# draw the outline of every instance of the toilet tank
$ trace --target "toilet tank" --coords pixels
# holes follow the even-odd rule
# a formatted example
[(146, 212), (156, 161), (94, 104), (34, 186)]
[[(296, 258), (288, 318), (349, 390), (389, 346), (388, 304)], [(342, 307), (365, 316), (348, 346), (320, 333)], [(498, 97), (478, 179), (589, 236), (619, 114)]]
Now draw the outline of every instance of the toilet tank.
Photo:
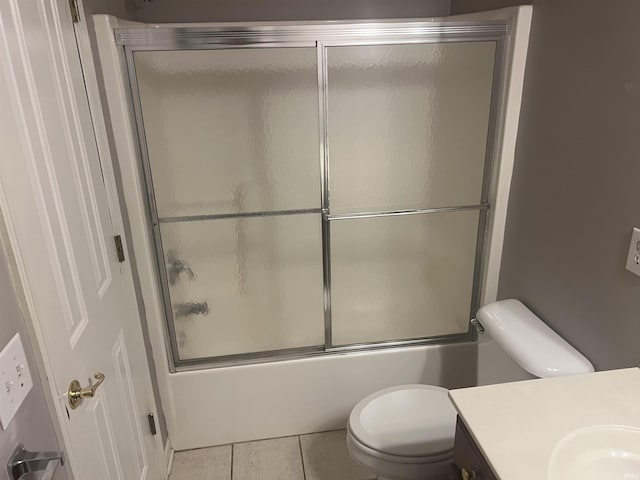
[(533, 375), (542, 378), (591, 373), (595, 370), (589, 360), (549, 327), (545, 323), (518, 300), (510, 299), (485, 305), (478, 310), (476, 318), (485, 330), (506, 353), (525, 370)]

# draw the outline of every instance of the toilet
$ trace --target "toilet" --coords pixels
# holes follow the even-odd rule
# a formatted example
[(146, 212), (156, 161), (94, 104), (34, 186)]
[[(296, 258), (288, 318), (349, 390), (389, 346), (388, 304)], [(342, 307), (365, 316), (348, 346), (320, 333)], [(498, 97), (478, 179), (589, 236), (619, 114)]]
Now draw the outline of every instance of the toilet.
[[(378, 391), (364, 398), (353, 409), (348, 420), (346, 441), (349, 453), (353, 460), (382, 479), (397, 480), (448, 480), (452, 465), (456, 417), (457, 413), (449, 399), (447, 389), (438, 386), (413, 384), (396, 386)], [(484, 306), (477, 313), (478, 324), (524, 369), (540, 378), (589, 373), (594, 371), (593, 365), (581, 354), (552, 330), (518, 300), (504, 300)]]
[(428, 385), (402, 385), (381, 390), (370, 395), (357, 404), (350, 415), (347, 431), (347, 447), (352, 458), (358, 463), (382, 477), (393, 479), (447, 479), (453, 455), (453, 446), (454, 440), (451, 428), (455, 428), (456, 411), (448, 398), (448, 392), (445, 388)]

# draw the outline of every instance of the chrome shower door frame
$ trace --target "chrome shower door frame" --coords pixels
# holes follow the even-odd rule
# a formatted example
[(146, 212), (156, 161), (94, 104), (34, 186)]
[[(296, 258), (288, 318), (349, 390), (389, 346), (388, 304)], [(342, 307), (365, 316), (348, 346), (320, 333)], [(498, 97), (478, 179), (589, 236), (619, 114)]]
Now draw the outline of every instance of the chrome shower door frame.
[[(486, 254), (485, 245), (489, 232), (491, 205), (497, 186), (497, 164), (499, 160), (505, 97), (507, 42), (509, 23), (505, 21), (462, 21), (436, 22), (420, 20), (393, 21), (260, 24), (212, 24), (208, 26), (119, 28), (114, 31), (116, 44), (123, 47), (129, 83), (132, 109), (136, 125), (140, 172), (144, 180), (147, 198), (146, 206), (147, 218), (152, 229), (157, 272), (157, 285), (163, 298), (165, 343), (171, 372), (233, 365), (274, 361), (286, 359), (402, 346), (446, 343), (476, 340), (477, 334), (470, 322), (466, 333), (431, 337), (381, 341), (335, 346), (332, 341), (330, 227), (332, 222), (347, 219), (407, 215), (421, 215), (454, 211), (478, 210), (479, 216), (470, 316), (471, 321), (479, 307)], [(320, 187), (320, 209), (311, 209), (211, 215), (159, 219), (157, 211), (134, 56), (135, 52), (152, 51), (207, 50), (246, 48), (290, 48), (311, 47), (317, 50)], [(455, 207), (370, 212), (353, 214), (332, 215), (330, 208), (328, 129), (328, 81), (327, 48), (338, 46), (421, 44), (424, 43), (495, 42), (494, 67), (481, 198), (480, 204)], [(321, 212), (322, 223), (324, 331), (325, 339), (324, 345), (192, 359), (180, 359), (179, 355), (166, 266), (159, 223), (220, 218), (296, 214)]]

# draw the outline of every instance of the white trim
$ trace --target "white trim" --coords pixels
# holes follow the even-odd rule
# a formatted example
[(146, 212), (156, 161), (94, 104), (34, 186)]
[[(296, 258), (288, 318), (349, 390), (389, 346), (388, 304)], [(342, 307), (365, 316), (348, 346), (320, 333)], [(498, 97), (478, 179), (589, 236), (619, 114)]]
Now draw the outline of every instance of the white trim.
[[(533, 8), (529, 6), (520, 6), (459, 16), (455, 18), (470, 19), (497, 18), (510, 19), (512, 27), (509, 36), (511, 53), (510, 61), (504, 66), (509, 79), (505, 86), (504, 127), (499, 165), (498, 187), (495, 196), (491, 201), (493, 208), (491, 218), (488, 256), (486, 262), (484, 283), (481, 304), (486, 304), (497, 300), (499, 281), (511, 183), (515, 156), (516, 143), (518, 130)], [(477, 384), (482, 385), (530, 379), (530, 375), (516, 364), (488, 335), (481, 335), (478, 342)]]
[(499, 161), (494, 167), (498, 173), (495, 197), (489, 200), (492, 206), (488, 229), (490, 233), (488, 240), (488, 249), (482, 286), (481, 305), (493, 302), (497, 297), (509, 199), (520, 113), (532, 14), (532, 6), (518, 6), (492, 11), (451, 17), (451, 18), (475, 20), (486, 19), (502, 19), (510, 21), (511, 27), (508, 39), (510, 57), (505, 64), (505, 98), (503, 116), (504, 127), (500, 149)]
[[(90, 40), (86, 22), (73, 23), (76, 36), (82, 71), (84, 76), (86, 89), (99, 157), (101, 160), (112, 158), (105, 122), (105, 117), (100, 97), (96, 72)], [(104, 183), (108, 186), (107, 195), (114, 230), (122, 229), (122, 217), (117, 194), (115, 176), (112, 168), (103, 168)], [(79, 9), (83, 12), (82, 0), (77, 0)], [(104, 164), (111, 166), (111, 162), (100, 161)]]
[[(124, 224), (115, 176), (112, 153), (106, 126), (106, 117), (104, 113), (90, 38), (87, 26), (88, 22), (84, 21), (74, 24), (81, 66), (83, 72), (89, 107), (98, 153), (103, 169), (103, 175), (114, 232), (121, 232), (124, 238)], [(137, 300), (130, 255), (127, 251), (126, 241), (122, 241), (125, 257), (130, 260), (120, 264), (124, 279), (124, 290), (130, 303), (131, 311), (136, 313), (141, 320), (140, 328), (142, 332), (142, 318), (143, 312), (139, 311)], [(161, 466), (167, 462), (166, 452), (162, 444), (161, 435), (155, 435), (155, 442), (156, 460)], [(149, 386), (151, 397), (148, 401), (149, 405), (154, 405), (157, 412), (159, 405), (155, 404), (152, 386)], [(80, 11), (84, 11), (82, 4), (83, 0), (77, 0)], [(145, 352), (146, 357), (149, 352)]]
[(165, 445), (164, 451), (166, 462), (167, 472), (167, 476), (170, 476), (173, 466), (175, 454), (175, 450), (172, 447), (170, 438), (167, 438)]
[(141, 175), (138, 174), (138, 155), (134, 136), (135, 126), (129, 107), (127, 79), (123, 76), (124, 69), (123, 60), (113, 38), (113, 29), (119, 26), (140, 25), (134, 22), (124, 21), (108, 15), (95, 15), (93, 19), (96, 32), (100, 61), (103, 70), (104, 86), (109, 104), (109, 113), (115, 141), (115, 153), (120, 165), (123, 194), (130, 220), (130, 233), (136, 249), (136, 264), (148, 326), (153, 358), (169, 436), (173, 439), (175, 412), (175, 404), (169, 375), (170, 369), (167, 352), (163, 321), (162, 301), (155, 280), (155, 260), (152, 252), (148, 245), (152, 237), (146, 221), (146, 214), (144, 208), (146, 195)]

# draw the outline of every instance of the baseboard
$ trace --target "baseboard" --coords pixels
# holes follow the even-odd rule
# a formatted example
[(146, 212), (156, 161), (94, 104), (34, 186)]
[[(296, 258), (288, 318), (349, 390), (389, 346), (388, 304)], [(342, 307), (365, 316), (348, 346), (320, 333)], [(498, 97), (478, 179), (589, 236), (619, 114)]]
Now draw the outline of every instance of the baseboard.
[(173, 465), (175, 451), (172, 446), (169, 438), (167, 438), (165, 445), (165, 457), (167, 464), (167, 475), (170, 476)]

